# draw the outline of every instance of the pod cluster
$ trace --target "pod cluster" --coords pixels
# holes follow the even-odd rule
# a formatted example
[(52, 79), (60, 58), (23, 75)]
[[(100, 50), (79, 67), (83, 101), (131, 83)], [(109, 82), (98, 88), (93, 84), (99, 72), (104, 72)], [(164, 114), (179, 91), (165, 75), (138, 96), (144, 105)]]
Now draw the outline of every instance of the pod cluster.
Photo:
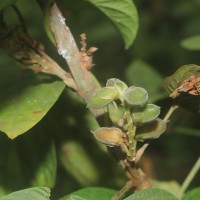
[[(160, 113), (160, 107), (154, 104), (148, 104), (148, 92), (144, 88), (133, 86), (129, 87), (122, 81), (116, 78), (112, 78), (107, 81), (106, 86), (96, 92), (95, 96), (92, 96), (88, 103), (87, 107), (98, 109), (108, 107), (111, 120), (114, 119), (115, 124), (124, 116), (125, 110), (127, 106), (130, 111), (132, 123), (137, 127), (135, 136), (134, 140), (142, 141), (157, 138), (165, 131), (166, 127), (166, 123), (158, 117)], [(92, 132), (96, 139), (105, 144), (110, 146), (121, 145), (123, 142), (125, 137), (123, 132), (119, 128), (113, 127), (102, 127)]]

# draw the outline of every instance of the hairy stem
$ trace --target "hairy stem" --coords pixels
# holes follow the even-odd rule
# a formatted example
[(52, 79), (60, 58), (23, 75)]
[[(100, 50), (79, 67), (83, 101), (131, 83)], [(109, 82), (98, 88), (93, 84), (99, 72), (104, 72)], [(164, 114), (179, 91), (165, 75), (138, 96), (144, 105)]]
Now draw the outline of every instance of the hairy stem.
[(130, 106), (129, 105), (125, 105), (125, 111), (127, 122), (127, 127), (128, 131), (127, 132), (129, 143), (129, 151), (131, 156), (130, 159), (132, 161), (134, 161), (136, 153), (136, 140), (134, 139), (136, 130), (136, 126), (133, 123), (130, 110)]

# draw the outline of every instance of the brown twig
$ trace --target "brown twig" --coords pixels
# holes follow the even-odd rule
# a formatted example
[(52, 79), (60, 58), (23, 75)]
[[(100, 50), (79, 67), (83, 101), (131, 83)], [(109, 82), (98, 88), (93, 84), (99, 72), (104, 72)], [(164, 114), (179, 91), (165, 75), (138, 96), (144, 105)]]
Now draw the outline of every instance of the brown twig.
[(132, 181), (133, 180), (129, 180), (129, 182), (128, 180), (124, 187), (115, 194), (112, 198), (112, 200), (118, 200), (122, 199), (122, 196), (123, 198), (127, 191), (128, 192), (134, 185)]
[(18, 28), (10, 29), (5, 26), (1, 27), (0, 44), (0, 48), (4, 49), (10, 56), (16, 60), (23, 69), (32, 69), (35, 73), (41, 72), (55, 75), (62, 79), (68, 87), (69, 87), (75, 90), (76, 89), (76, 85), (70, 74), (65, 71), (52, 59), (46, 54), (44, 50), (44, 46), (40, 43), (33, 39), (26, 33), (20, 28)]
[(129, 174), (131, 174), (131, 176), (130, 180), (126, 182), (126, 183), (112, 198), (112, 200), (118, 200), (122, 199), (129, 190), (134, 187), (136, 189), (134, 190), (139, 190), (146, 189), (151, 187), (151, 185), (148, 179), (144, 173), (139, 167), (138, 170), (135, 166), (135, 168), (130, 168), (129, 166), (128, 171), (129, 169)]

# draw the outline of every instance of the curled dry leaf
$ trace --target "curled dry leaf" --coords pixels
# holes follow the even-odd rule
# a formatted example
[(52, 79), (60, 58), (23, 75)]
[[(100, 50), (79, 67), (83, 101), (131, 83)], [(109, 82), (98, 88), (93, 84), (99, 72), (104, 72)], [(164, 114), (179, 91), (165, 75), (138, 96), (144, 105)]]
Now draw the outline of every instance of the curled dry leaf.
[(177, 98), (182, 93), (186, 93), (192, 95), (196, 95), (194, 96), (200, 95), (200, 66), (192, 64), (188, 65), (185, 65), (181, 67), (172, 75), (168, 77), (164, 80), (164, 85), (166, 90), (170, 93), (170, 97), (175, 98)]
[(179, 96), (181, 92), (182, 93), (188, 93), (192, 95), (200, 95), (200, 75), (194, 76), (196, 75), (192, 75), (181, 83), (180, 82), (180, 86), (174, 90), (174, 92), (170, 94), (170, 97), (175, 98)]
[(177, 99), (176, 104), (191, 111), (195, 112), (200, 114), (200, 66), (192, 64), (188, 64), (190, 65), (185, 65), (181, 67), (173, 74), (165, 79), (164, 82), (165, 89), (166, 89), (172, 98)]

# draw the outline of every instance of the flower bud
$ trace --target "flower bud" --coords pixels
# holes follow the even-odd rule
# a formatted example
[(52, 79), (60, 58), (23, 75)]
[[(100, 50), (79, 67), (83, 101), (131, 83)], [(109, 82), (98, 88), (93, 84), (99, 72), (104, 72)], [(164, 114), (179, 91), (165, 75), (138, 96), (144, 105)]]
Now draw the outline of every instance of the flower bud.
[(138, 107), (133, 110), (132, 116), (134, 123), (138, 124), (142, 124), (150, 122), (154, 120), (159, 116), (160, 112), (160, 107), (156, 106), (158, 105), (150, 104), (148, 104), (144, 107)]
[(118, 92), (112, 87), (105, 87), (97, 91), (95, 95), (91, 97), (89, 101), (88, 102), (87, 108), (88, 107), (98, 109), (98, 108), (102, 108), (106, 106), (118, 97)]
[(146, 103), (148, 99), (148, 95), (147, 91), (144, 88), (132, 86), (128, 88), (125, 92), (124, 97), (126, 101), (129, 105), (136, 106), (144, 106)]
[(121, 96), (124, 96), (124, 93), (125, 91), (128, 87), (124, 82), (120, 80), (115, 78), (112, 78), (107, 81), (106, 86), (110, 86), (115, 88), (119, 93)]

